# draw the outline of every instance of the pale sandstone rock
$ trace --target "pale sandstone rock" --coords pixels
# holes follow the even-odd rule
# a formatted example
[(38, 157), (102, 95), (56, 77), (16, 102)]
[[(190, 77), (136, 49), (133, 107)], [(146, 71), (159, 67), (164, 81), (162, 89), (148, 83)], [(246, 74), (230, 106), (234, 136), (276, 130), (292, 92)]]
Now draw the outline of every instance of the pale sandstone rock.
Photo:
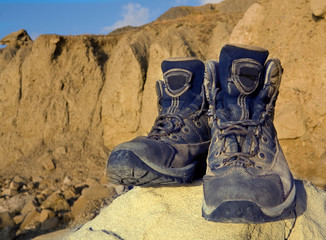
[(326, 1), (322, 0), (310, 0), (310, 7), (314, 16), (321, 17), (323, 17), (326, 13)]
[(40, 214), (40, 219), (39, 219), (41, 223), (45, 222), (47, 219), (52, 218), (56, 215), (55, 214), (52, 210), (48, 209), (43, 209)]
[(58, 226), (59, 220), (57, 217), (51, 217), (53, 218), (49, 218), (45, 220), (45, 221), (41, 223), (40, 229), (43, 230), (47, 230), (56, 228)]
[(13, 220), (15, 223), (16, 224), (18, 225), (19, 224), (23, 222), (24, 218), (24, 216), (22, 215), (18, 215), (14, 217)]
[(20, 30), (12, 33), (6, 36), (2, 39), (0, 40), (0, 44), (10, 46), (8, 47), (13, 47), (18, 48), (32, 42), (32, 41), (26, 30), (22, 29)]
[[(79, 221), (78, 219), (82, 216), (86, 215), (89, 213), (91, 213), (100, 208), (105, 199), (109, 199), (116, 195), (117, 194), (114, 187), (107, 187), (99, 185), (100, 186), (96, 186), (89, 188), (87, 188), (83, 189), (82, 194), (74, 203), (73, 207), (72, 208), (72, 214), (75, 220)], [(93, 217), (90, 217), (86, 220), (89, 220)]]
[(56, 167), (51, 155), (47, 154), (45, 154), (40, 160), (43, 168), (47, 171), (50, 171), (55, 169)]
[(111, 205), (101, 211), (100, 215), (86, 224), (79, 230), (67, 237), (67, 239), (131, 239), (135, 240), (140, 239), (225, 239), (231, 239), (235, 240), (239, 239), (284, 239), (295, 240), (316, 239), (321, 240), (326, 238), (326, 210), (324, 204), (326, 200), (326, 192), (317, 189), (309, 182), (296, 181), (297, 193), (297, 202), (296, 209), (297, 217), (293, 213), (289, 219), (261, 224), (240, 224), (220, 223), (210, 222), (205, 220), (201, 216), (202, 199), (203, 195), (202, 184), (198, 182), (190, 185), (184, 186), (153, 188), (145, 188), (137, 187), (113, 201)]
[(49, 196), (42, 204), (42, 207), (46, 209), (51, 209), (56, 212), (61, 211), (69, 211), (70, 209), (69, 203), (67, 201), (62, 194), (60, 194), (55, 192)]
[(13, 226), (14, 224), (14, 222), (11, 215), (9, 211), (3, 211), (1, 212), (0, 213), (0, 229), (1, 229), (5, 228), (9, 226)]
[(27, 214), (22, 223), (20, 226), (21, 231), (22, 230), (26, 230), (35, 229), (39, 227), (40, 223), (40, 212), (36, 209)]
[(235, 44), (246, 44), (248, 45), (252, 44), (255, 39), (255, 38), (259, 33), (257, 31), (258, 27), (256, 27), (263, 23), (262, 22), (264, 18), (264, 8), (260, 5), (262, 4), (255, 3), (249, 7), (244, 16), (237, 24), (234, 28), (229, 39), (229, 42)]

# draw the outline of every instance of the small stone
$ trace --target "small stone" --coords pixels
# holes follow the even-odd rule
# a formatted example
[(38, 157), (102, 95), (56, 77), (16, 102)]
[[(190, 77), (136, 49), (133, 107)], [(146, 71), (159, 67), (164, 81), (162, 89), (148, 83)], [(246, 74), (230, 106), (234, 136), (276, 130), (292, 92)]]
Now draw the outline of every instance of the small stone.
[(10, 189), (13, 190), (18, 190), (21, 185), (20, 184), (20, 183), (13, 181), (12, 181), (9, 186)]
[(12, 180), (10, 179), (6, 179), (5, 182), (5, 186), (7, 186), (8, 187)]
[(52, 209), (52, 210), (56, 212), (59, 211), (68, 211), (70, 210), (70, 206), (69, 204), (62, 194), (60, 194), (55, 192), (49, 196), (42, 204), (42, 208)]
[(72, 211), (68, 211), (70, 212), (64, 212), (62, 216), (62, 220), (61, 221), (65, 224), (67, 224), (72, 221), (74, 217), (73, 216)]
[(66, 185), (71, 185), (72, 179), (71, 177), (67, 176), (66, 176), (63, 181), (63, 184)]
[(71, 186), (63, 192), (63, 194), (65, 198), (65, 199), (70, 200), (68, 199), (73, 199), (77, 197), (76, 190), (73, 186)]
[(57, 217), (53, 217), (51, 218), (50, 218), (41, 223), (41, 225), (40, 229), (43, 230), (48, 230), (56, 228), (58, 225), (59, 221)]
[(48, 209), (44, 209), (41, 211), (40, 218), (40, 222), (42, 223), (46, 221), (47, 219), (52, 218), (55, 216), (55, 213), (52, 211)]
[(326, 1), (324, 0), (310, 0), (310, 7), (314, 16), (319, 17), (323, 17), (326, 13)]
[(88, 188), (83, 189), (82, 194), (84, 196), (91, 200), (105, 198), (110, 198), (117, 194), (114, 187), (107, 187), (99, 185), (100, 186), (96, 186)]
[[(101, 185), (89, 188), (85, 188), (82, 192), (82, 196), (77, 199), (74, 203), (73, 207), (72, 208), (72, 213), (74, 217), (78, 224), (80, 220), (80, 218), (82, 218), (82, 221), (90, 220), (92, 217), (91, 215), (87, 214), (88, 211), (93, 212), (99, 208), (101, 206), (104, 199), (109, 199), (116, 195), (116, 192), (114, 187), (107, 188), (107, 187)], [(88, 215), (86, 216), (88, 217), (79, 217), (84, 215)]]
[(46, 197), (50, 196), (53, 192), (53, 190), (49, 188), (45, 189), (40, 193), (42, 194)]
[(27, 201), (27, 203), (26, 203), (21, 211), (22, 216), (23, 215), (26, 215), (31, 212), (36, 210), (37, 206), (34, 196), (33, 198)]
[(14, 226), (14, 222), (11, 216), (9, 211), (3, 211), (5, 212), (0, 212), (0, 229), (2, 229), (9, 226)]
[(53, 159), (49, 158), (45, 158), (45, 160), (44, 158), (42, 162), (42, 166), (45, 170), (49, 171), (54, 170), (56, 167), (54, 163)]
[(53, 153), (53, 155), (56, 159), (60, 159), (61, 158), (65, 155), (67, 154), (66, 148), (64, 147), (58, 147), (60, 148), (56, 148)]
[(19, 192), (15, 189), (12, 189), (8, 188), (9, 189), (4, 189), (3, 191), (3, 195), (11, 197), (17, 195), (18, 193)]
[(22, 215), (18, 215), (14, 217), (13, 220), (15, 223), (17, 225), (23, 222), (24, 218), (24, 216)]
[(115, 189), (117, 193), (117, 195), (122, 195), (125, 191), (125, 186), (123, 185), (116, 185)]
[(32, 177), (32, 181), (35, 183), (39, 183), (43, 181), (44, 179), (44, 177), (38, 176), (34, 176), (36, 177)]
[(37, 194), (36, 198), (37, 198), (39, 202), (44, 202), (46, 199), (47, 197), (48, 196), (42, 193), (38, 193), (40, 194)]
[(35, 209), (27, 214), (27, 215), (20, 226), (20, 229), (27, 230), (33, 229), (37, 229), (39, 227), (40, 223), (40, 212)]
[(24, 178), (20, 176), (15, 176), (12, 181), (18, 183), (22, 185), (27, 183), (27, 180)]
[(34, 199), (34, 197), (30, 195), (26, 195), (20, 194), (8, 199), (4, 204), (9, 210), (12, 213), (17, 213), (21, 212), (24, 207), (25, 206), (27, 202), (35, 200)]

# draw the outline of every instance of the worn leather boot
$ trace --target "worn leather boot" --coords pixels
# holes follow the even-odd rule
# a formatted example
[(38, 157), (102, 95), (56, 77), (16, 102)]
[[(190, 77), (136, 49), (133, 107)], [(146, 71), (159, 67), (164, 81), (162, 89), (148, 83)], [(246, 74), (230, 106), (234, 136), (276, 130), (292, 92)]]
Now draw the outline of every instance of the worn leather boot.
[(208, 62), (206, 66), (205, 89), (209, 104), (209, 114), (212, 138), (207, 160), (207, 171), (204, 177), (204, 196), (202, 212), (204, 218), (211, 221), (241, 223), (258, 223), (278, 220), (287, 216), (294, 209), (296, 192), (294, 181), (279, 143), (273, 123), (274, 109), (283, 71), (279, 59), (272, 59), (265, 62), (268, 56), (268, 51), (261, 48), (239, 45), (225, 45), (221, 51), (219, 63), (214, 61)]
[(164, 81), (159, 80), (156, 84), (158, 102), (159, 114), (150, 133), (146, 136), (138, 137), (128, 142), (123, 143), (119, 145), (112, 151), (107, 164), (107, 175), (110, 180), (116, 184), (148, 186), (162, 184), (185, 183), (191, 182), (195, 175), (204, 175), (206, 168), (206, 160), (208, 149), (210, 142), (210, 130), (208, 125), (207, 106), (203, 84), (205, 66), (203, 62), (194, 58), (171, 58), (162, 62), (162, 68)]

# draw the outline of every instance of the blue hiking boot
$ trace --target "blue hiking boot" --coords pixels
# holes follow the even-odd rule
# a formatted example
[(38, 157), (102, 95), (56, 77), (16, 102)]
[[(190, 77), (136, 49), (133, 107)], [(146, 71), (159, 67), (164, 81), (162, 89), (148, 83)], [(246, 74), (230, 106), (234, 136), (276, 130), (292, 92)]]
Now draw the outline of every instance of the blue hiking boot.
[(148, 186), (162, 184), (185, 183), (191, 182), (195, 175), (204, 175), (206, 168), (206, 159), (210, 141), (210, 129), (208, 125), (207, 108), (208, 105), (204, 93), (203, 80), (204, 78), (205, 66), (203, 62), (194, 58), (171, 58), (162, 62), (162, 69), (164, 77), (164, 81), (159, 80), (156, 84), (156, 88), (158, 99), (159, 114), (148, 136), (138, 137), (128, 142), (123, 143), (119, 145), (112, 151), (107, 164), (107, 175), (111, 182), (118, 184), (131, 185), (139, 185)]
[(278, 59), (272, 59), (265, 62), (268, 56), (268, 51), (261, 48), (239, 45), (226, 45), (221, 51), (219, 63), (211, 61), (206, 64), (206, 76), (204, 82), (206, 94), (209, 104), (208, 116), (211, 128), (212, 138), (207, 160), (207, 170), (204, 179), (204, 196), (202, 212), (204, 218), (211, 221), (220, 222), (245, 223), (258, 223), (272, 221), (287, 217), (293, 209), (295, 205), (296, 190), (293, 178), (277, 138), (277, 134), (273, 124), (274, 109), (283, 70)]

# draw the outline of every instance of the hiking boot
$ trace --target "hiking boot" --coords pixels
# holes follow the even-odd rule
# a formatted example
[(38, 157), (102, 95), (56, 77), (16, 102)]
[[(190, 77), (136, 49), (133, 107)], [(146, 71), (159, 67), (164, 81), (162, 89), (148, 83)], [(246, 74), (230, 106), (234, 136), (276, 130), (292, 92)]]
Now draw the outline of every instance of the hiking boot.
[(116, 184), (133, 185), (140, 185), (147, 186), (161, 184), (184, 183), (191, 182), (196, 174), (203, 176), (206, 170), (206, 160), (208, 149), (210, 142), (210, 129), (208, 125), (207, 106), (203, 84), (205, 66), (203, 62), (194, 58), (171, 58), (162, 62), (162, 70), (165, 81), (159, 80), (156, 84), (156, 88), (158, 99), (159, 114), (148, 136), (138, 137), (128, 142), (123, 143), (119, 145), (112, 151), (107, 164), (107, 175), (110, 180)]
[(293, 209), (295, 204), (296, 189), (293, 178), (277, 138), (277, 134), (273, 124), (274, 109), (283, 70), (278, 59), (272, 59), (265, 62), (268, 56), (268, 51), (261, 48), (239, 45), (227, 45), (222, 48), (219, 63), (211, 61), (206, 64), (206, 73), (204, 82), (206, 94), (209, 104), (208, 112), (211, 129), (212, 139), (208, 155), (207, 171), (204, 177), (204, 196), (202, 212), (204, 218), (211, 221), (220, 222), (247, 223), (256, 223), (274, 221), (288, 216)]

